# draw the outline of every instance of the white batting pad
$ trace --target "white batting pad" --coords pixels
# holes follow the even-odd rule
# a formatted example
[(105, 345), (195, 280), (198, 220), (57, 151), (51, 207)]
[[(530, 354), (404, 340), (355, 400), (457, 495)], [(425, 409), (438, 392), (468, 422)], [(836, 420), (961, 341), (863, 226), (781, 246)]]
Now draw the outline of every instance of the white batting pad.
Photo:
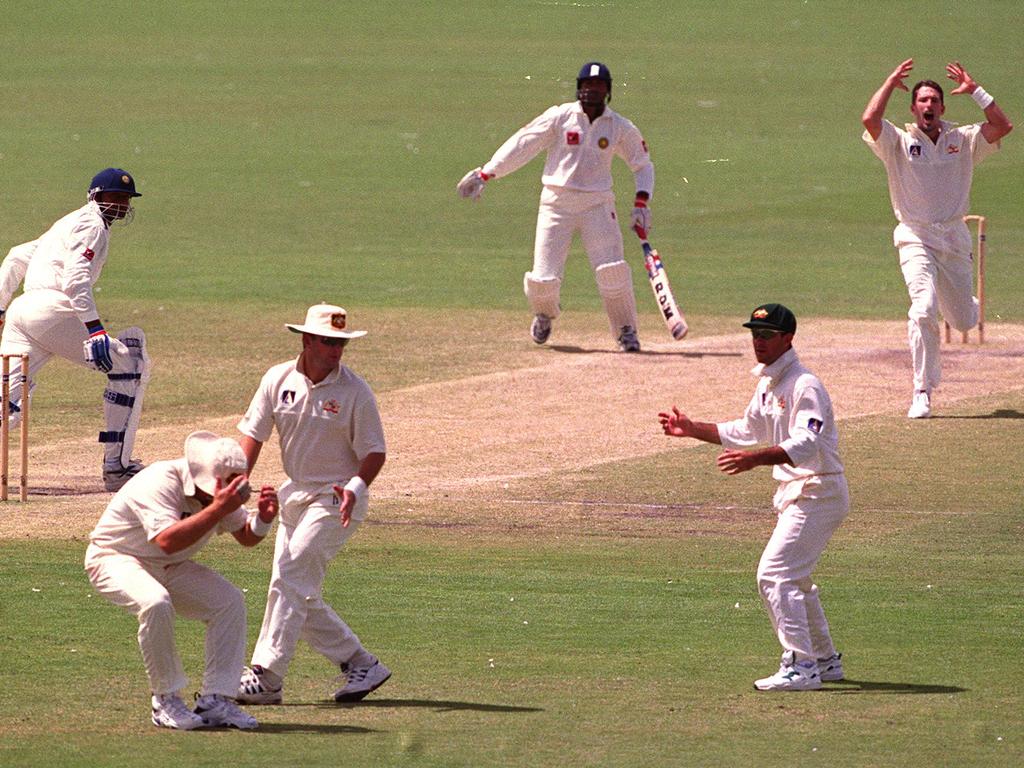
[(525, 272), (524, 277), (524, 291), (531, 308), (535, 314), (543, 314), (552, 320), (560, 315), (560, 290), (561, 280), (555, 277), (539, 279), (535, 278), (532, 272)]
[(629, 325), (637, 329), (637, 317), (631, 270), (625, 261), (620, 260), (607, 264), (599, 265), (595, 270), (595, 277), (611, 327), (613, 337), (617, 338), (623, 326)]

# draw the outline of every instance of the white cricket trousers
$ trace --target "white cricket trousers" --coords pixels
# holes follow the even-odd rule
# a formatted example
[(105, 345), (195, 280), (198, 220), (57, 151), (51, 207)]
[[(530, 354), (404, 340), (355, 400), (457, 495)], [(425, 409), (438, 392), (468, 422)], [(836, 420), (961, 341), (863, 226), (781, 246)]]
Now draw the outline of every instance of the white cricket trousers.
[(358, 504), (348, 527), (342, 528), (338, 499), (332, 492), (317, 495), (310, 503), (307, 497), (283, 497), (275, 545), (274, 560), (263, 623), (252, 657), (252, 664), (259, 665), (284, 678), (300, 638), (304, 639), (336, 667), (348, 661), (363, 648), (357, 636), (323, 599), (322, 590), (328, 565), (343, 545), (355, 532), (365, 517), (366, 500)]
[(757, 573), (759, 591), (779, 641), (785, 651), (794, 651), (798, 659), (828, 658), (836, 652), (819, 596), (818, 587), (812, 582), (811, 574), (832, 535), (846, 516), (849, 505), (847, 484), (844, 475), (829, 475), (812, 478), (805, 483), (803, 493), (779, 512), (776, 527), (761, 557)]
[[(46, 289), (37, 289), (20, 294), (11, 304), (6, 314), (0, 346), (0, 353), (17, 355), (26, 354), (30, 355), (28, 376), (30, 397), (39, 370), (55, 355), (108, 378), (108, 387), (105, 393), (107, 431), (114, 433), (126, 432), (120, 440), (104, 442), (104, 463), (108, 466), (126, 464), (132, 457), (122, 455), (126, 446), (130, 452), (138, 425), (138, 419), (126, 420), (124, 414), (109, 405), (114, 390), (136, 391), (137, 385), (120, 386), (115, 383), (118, 376), (139, 378), (140, 362), (120, 340), (110, 336), (110, 350), (113, 369), (104, 375), (84, 360), (83, 344), (90, 335), (71, 307), (70, 300), (63, 292)], [(10, 399), (12, 403), (20, 404), (21, 386), (15, 371), (20, 375), (20, 360), (12, 364)]]
[(205, 666), (201, 693), (233, 697), (237, 692), (244, 661), (246, 638), (246, 610), (243, 595), (235, 586), (213, 570), (190, 560), (168, 566), (147, 564), (136, 557), (113, 552), (90, 545), (86, 554), (85, 569), (94, 588), (106, 599), (134, 614), (139, 621), (138, 640), (152, 693), (158, 695), (176, 693), (189, 685), (175, 643), (174, 623), (176, 614), (206, 623)]
[(957, 331), (967, 331), (977, 324), (979, 317), (979, 304), (973, 293), (973, 263), (971, 255), (933, 249), (918, 243), (900, 245), (899, 260), (911, 302), (908, 318), (908, 339), (912, 354), (914, 391), (930, 391), (940, 383), (941, 376), (940, 353), (940, 314)]
[(592, 269), (624, 259), (622, 235), (616, 216), (613, 193), (589, 193), (561, 190), (545, 187), (542, 192), (538, 214), (534, 251), (533, 276), (539, 280), (563, 277), (565, 266), (575, 232), (579, 232)]

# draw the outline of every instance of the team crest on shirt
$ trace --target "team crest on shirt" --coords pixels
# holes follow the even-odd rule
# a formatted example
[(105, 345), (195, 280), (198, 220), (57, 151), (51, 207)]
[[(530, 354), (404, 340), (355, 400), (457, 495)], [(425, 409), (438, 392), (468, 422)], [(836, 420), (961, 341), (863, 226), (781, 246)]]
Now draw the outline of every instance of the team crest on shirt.
[(602, 149), (606, 149), (609, 145), (609, 140), (605, 137), (601, 137), (598, 141), (598, 146)]
[(295, 402), (296, 392), (292, 390), (284, 390), (281, 395), (281, 403), (285, 405), (290, 405)]
[(91, 262), (95, 256), (95, 252), (90, 248), (86, 248), (83, 254), (83, 256), (86, 260)]
[(957, 154), (961, 151), (959, 145), (949, 145), (946, 150), (948, 154)]
[(580, 141), (580, 133), (576, 131), (566, 131), (566, 141), (567, 145), (579, 145)]
[(785, 396), (780, 396), (777, 400), (778, 407), (780, 411), (785, 410), (786, 408), (786, 400)]
[(340, 412), (340, 405), (337, 400), (332, 398), (326, 401), (323, 405), (323, 410), (328, 413), (336, 415)]
[(918, 144), (914, 144), (909, 147), (909, 157), (920, 157), (922, 153), (922, 146)]

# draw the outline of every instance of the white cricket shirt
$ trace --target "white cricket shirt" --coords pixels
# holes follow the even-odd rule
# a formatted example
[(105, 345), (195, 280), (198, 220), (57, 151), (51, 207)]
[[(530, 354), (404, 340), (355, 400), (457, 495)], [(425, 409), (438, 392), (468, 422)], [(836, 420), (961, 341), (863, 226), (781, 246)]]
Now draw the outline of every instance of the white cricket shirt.
[(104, 550), (133, 556), (147, 564), (168, 565), (190, 560), (213, 535), (238, 531), (247, 523), (248, 513), (244, 506), (228, 514), (204, 536), (189, 547), (171, 554), (165, 554), (153, 540), (159, 533), (174, 524), (202, 510), (205, 505), (190, 496), (196, 491), (185, 457), (176, 460), (160, 461), (146, 467), (124, 485), (113, 498), (90, 535), (91, 544)]
[(98, 280), (108, 255), (109, 229), (95, 202), (91, 201), (81, 208), (68, 214), (56, 222), (50, 229), (34, 242), (35, 248), (29, 261), (24, 281), (24, 290), (49, 289), (60, 291), (67, 295), (76, 314), (83, 323), (99, 319), (93, 296), (92, 287)]
[(989, 144), (981, 134), (981, 124), (959, 126), (943, 121), (938, 141), (934, 143), (913, 123), (907, 123), (902, 130), (887, 120), (882, 121), (882, 132), (875, 141), (866, 130), (863, 135), (864, 140), (886, 167), (890, 197), (894, 213), (899, 223), (894, 234), (894, 244), (898, 247), (904, 244), (920, 242), (928, 247), (970, 254), (971, 246), (970, 234), (961, 218), (969, 212), (969, 200), (974, 164), (998, 150), (999, 143)]
[(261, 443), (269, 440), (276, 425), (278, 434), (284, 471), (297, 491), (315, 493), (327, 485), (343, 484), (356, 475), (361, 461), (370, 453), (386, 453), (385, 439), (376, 401), (369, 384), (343, 364), (317, 385), (296, 369), (297, 359), (271, 367), (264, 376), (238, 428), (241, 433)]
[(761, 444), (782, 447), (794, 463), (773, 465), (773, 477), (781, 482), (803, 479), (813, 476), (844, 473), (844, 468), (838, 455), (838, 437), (831, 401), (821, 381), (800, 363), (795, 350), (791, 348), (769, 366), (757, 365), (751, 373), (759, 379), (755, 392), (743, 416), (736, 420), (717, 424), (719, 436), (724, 447), (737, 449), (748, 448)]
[(611, 166), (613, 154), (621, 157), (633, 172), (637, 191), (645, 191), (653, 195), (654, 173), (648, 150), (640, 132), (632, 122), (606, 107), (602, 115), (591, 123), (578, 101), (550, 108), (510, 137), (483, 167), (483, 173), (497, 177), (506, 176), (524, 165), (543, 150), (548, 150), (542, 178), (543, 185), (587, 192), (605, 192), (611, 190), (613, 185)]

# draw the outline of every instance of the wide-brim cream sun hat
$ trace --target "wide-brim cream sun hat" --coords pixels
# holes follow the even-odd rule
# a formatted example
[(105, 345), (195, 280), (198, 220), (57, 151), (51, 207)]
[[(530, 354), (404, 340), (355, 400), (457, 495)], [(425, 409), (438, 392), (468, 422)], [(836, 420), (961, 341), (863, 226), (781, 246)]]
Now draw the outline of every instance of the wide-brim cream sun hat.
[(308, 333), (316, 336), (350, 339), (366, 336), (367, 331), (359, 330), (348, 330), (347, 325), (347, 313), (344, 308), (334, 305), (321, 303), (312, 306), (308, 309), (304, 324), (286, 324), (286, 328), (296, 333)]
[(210, 431), (197, 431), (190, 434), (185, 441), (185, 455), (192, 482), (200, 490), (211, 495), (215, 494), (217, 478), (224, 482), (233, 475), (246, 473), (248, 469), (247, 459), (239, 443), (232, 438), (220, 438)]

